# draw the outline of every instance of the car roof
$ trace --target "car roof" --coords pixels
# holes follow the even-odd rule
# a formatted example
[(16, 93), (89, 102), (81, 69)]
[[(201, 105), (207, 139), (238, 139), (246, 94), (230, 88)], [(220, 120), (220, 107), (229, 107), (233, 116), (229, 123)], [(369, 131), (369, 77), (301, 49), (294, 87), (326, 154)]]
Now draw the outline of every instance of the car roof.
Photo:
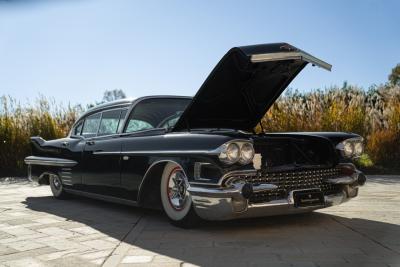
[(83, 114), (82, 114), (81, 118), (87, 116), (87, 115), (98, 111), (105, 110), (112, 108), (114, 108), (130, 106), (135, 102), (139, 102), (146, 99), (157, 98), (174, 98), (187, 99), (191, 100), (193, 98), (188, 96), (167, 95), (152, 95), (150, 96), (145, 96), (137, 98), (126, 98), (118, 100), (112, 101), (97, 105), (89, 109)]

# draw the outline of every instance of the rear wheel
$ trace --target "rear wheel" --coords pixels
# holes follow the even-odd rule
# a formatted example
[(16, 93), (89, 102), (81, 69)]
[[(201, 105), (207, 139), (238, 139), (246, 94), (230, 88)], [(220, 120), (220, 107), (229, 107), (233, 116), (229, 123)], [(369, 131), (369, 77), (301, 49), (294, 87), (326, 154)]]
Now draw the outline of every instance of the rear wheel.
[(52, 174), (50, 175), (49, 176), (49, 181), (50, 187), (54, 197), (58, 199), (64, 199), (68, 198), (69, 195), (65, 191), (63, 187), (61, 179), (56, 175)]
[(187, 190), (187, 179), (185, 173), (179, 165), (172, 163), (168, 163), (165, 167), (162, 177), (161, 182), (161, 197), (163, 208), (165, 212), (169, 218), (172, 224), (179, 227), (188, 228), (196, 226), (199, 221), (199, 217), (195, 212), (192, 206), (192, 201), (188, 191)]

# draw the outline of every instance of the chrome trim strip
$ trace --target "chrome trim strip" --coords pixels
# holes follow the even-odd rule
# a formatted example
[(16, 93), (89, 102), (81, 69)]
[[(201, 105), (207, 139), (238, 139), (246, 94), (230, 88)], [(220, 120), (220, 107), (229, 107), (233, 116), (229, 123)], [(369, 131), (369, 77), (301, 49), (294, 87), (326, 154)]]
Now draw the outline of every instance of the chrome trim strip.
[(222, 186), (222, 183), (225, 179), (231, 177), (229, 176), (242, 175), (253, 175), (257, 174), (257, 170), (240, 170), (238, 171), (232, 171), (225, 174), (220, 178), (219, 179), (217, 183), (198, 182), (199, 179), (195, 179), (197, 180), (194, 182), (191, 181), (190, 184), (193, 185), (201, 185), (218, 186)]
[[(243, 183), (239, 183), (237, 184), (233, 184), (233, 186), (228, 188), (214, 188), (194, 187), (190, 187), (188, 190), (191, 194), (195, 196), (212, 197), (221, 197), (225, 198), (230, 197), (242, 199), (244, 198), (242, 195), (242, 189), (245, 184)], [(267, 184), (263, 183), (258, 185), (252, 186), (253, 190), (254, 193), (265, 191), (274, 190), (278, 188), (279, 187), (273, 184)]]
[(331, 71), (332, 67), (333, 66), (328, 63), (323, 61), (311, 55), (301, 51), (299, 52), (279, 52), (275, 53), (257, 54), (251, 56), (251, 61), (254, 63), (273, 61), (292, 60), (300, 60), (305, 61), (312, 64), (320, 67), (329, 71)]
[(24, 163), (30, 165), (36, 165), (53, 166), (68, 167), (72, 167), (78, 164), (79, 163), (73, 160), (59, 158), (41, 157), (33, 156), (29, 156), (25, 158)]
[(69, 193), (82, 196), (100, 200), (107, 201), (115, 203), (127, 205), (132, 206), (138, 206), (138, 203), (135, 201), (124, 199), (119, 198), (111, 196), (96, 194), (97, 193), (85, 192), (83, 191), (66, 188), (64, 190), (68, 193)]
[(231, 176), (244, 175), (255, 175), (257, 174), (257, 170), (237, 170), (239, 171), (235, 171), (229, 172), (223, 175), (220, 179), (218, 183), (220, 185), (222, 185), (222, 181)]
[(220, 154), (217, 151), (213, 150), (190, 150), (186, 151), (174, 150), (147, 150), (142, 150), (140, 151), (125, 151), (117, 152), (119, 151), (103, 152), (93, 152), (93, 154), (98, 155), (121, 155), (150, 154), (159, 154), (163, 155), (168, 154), (199, 154), (212, 155), (216, 155)]

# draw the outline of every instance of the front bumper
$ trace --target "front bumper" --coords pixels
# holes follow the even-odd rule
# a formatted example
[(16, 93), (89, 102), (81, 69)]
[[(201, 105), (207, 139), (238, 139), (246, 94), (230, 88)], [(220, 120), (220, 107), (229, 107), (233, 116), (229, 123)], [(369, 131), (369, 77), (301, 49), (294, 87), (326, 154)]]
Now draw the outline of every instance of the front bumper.
[[(262, 203), (250, 203), (245, 192), (245, 184), (240, 184), (227, 188), (210, 188), (190, 186), (188, 190), (191, 196), (194, 208), (197, 214), (202, 218), (208, 220), (226, 220), (242, 218), (270, 216), (275, 215), (304, 213), (323, 208), (341, 204), (358, 195), (358, 187), (365, 183), (365, 176), (357, 170), (352, 176), (345, 176), (333, 179), (329, 182), (341, 185), (341, 192), (324, 196), (324, 204), (304, 207), (296, 207), (293, 196), (293, 192), (297, 191), (315, 189), (311, 187), (308, 189), (295, 190), (291, 191), (285, 199), (274, 200)], [(261, 184), (253, 187), (253, 191), (264, 190), (273, 190), (276, 186), (272, 184)]]

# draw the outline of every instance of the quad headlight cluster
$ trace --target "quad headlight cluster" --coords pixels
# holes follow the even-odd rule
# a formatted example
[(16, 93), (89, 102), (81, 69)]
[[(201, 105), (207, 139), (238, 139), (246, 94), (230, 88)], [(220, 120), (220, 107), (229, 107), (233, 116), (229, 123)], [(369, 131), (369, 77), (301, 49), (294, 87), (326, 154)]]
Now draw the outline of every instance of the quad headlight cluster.
[(243, 165), (249, 164), (253, 160), (254, 154), (254, 150), (253, 145), (251, 142), (243, 141), (231, 141), (222, 145), (219, 149), (220, 149), (219, 158), (223, 163), (228, 164), (233, 164), (238, 162), (239, 163)]
[(363, 139), (361, 138), (351, 138), (343, 141), (338, 144), (337, 144), (336, 148), (341, 152), (342, 156), (346, 157), (347, 158), (353, 158), (360, 157), (361, 155), (364, 151)]

